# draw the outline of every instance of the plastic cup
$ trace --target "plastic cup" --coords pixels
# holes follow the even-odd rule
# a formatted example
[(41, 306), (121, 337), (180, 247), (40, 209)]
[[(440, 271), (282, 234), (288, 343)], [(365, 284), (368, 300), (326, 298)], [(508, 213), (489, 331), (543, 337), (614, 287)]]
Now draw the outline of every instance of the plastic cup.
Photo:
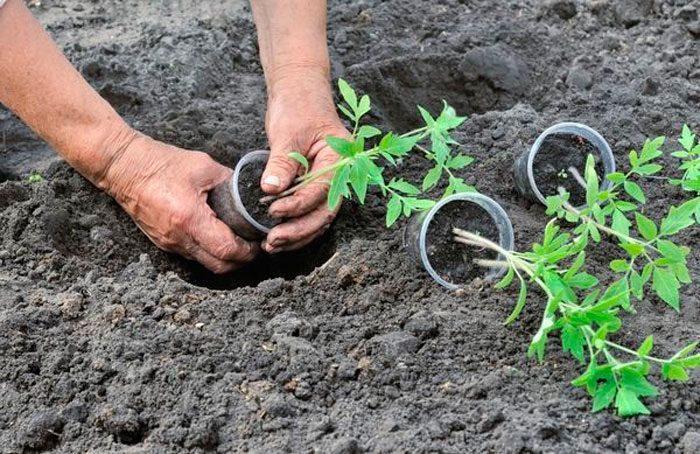
[[(426, 238), (431, 222), (436, 214), (445, 206), (456, 201), (465, 201), (473, 203), (485, 210), (493, 220), (499, 235), (498, 243), (504, 250), (512, 250), (514, 245), (514, 234), (511, 222), (505, 210), (494, 200), (484, 195), (477, 193), (459, 193), (446, 198), (437, 203), (432, 209), (411, 219), (404, 230), (404, 246), (412, 258), (427, 271), (432, 278), (441, 285), (451, 290), (459, 289), (464, 283), (448, 282), (437, 273), (431, 264), (427, 253)], [(489, 269), (485, 277), (489, 280), (497, 279), (505, 273), (506, 267), (494, 267)], [(500, 254), (497, 260), (505, 260)]]
[(258, 221), (248, 212), (243, 204), (239, 190), (239, 179), (241, 171), (245, 166), (259, 162), (267, 162), (270, 153), (266, 150), (257, 150), (244, 155), (237, 163), (231, 178), (214, 188), (209, 195), (208, 202), (218, 217), (238, 235), (249, 241), (258, 241), (266, 237), (271, 229)]
[(586, 125), (572, 122), (567, 122), (554, 125), (544, 131), (536, 140), (532, 147), (521, 154), (514, 163), (513, 171), (515, 184), (519, 193), (532, 200), (546, 204), (546, 197), (554, 194), (542, 194), (536, 183), (533, 168), (535, 157), (546, 138), (555, 134), (570, 134), (579, 136), (585, 139), (595, 146), (599, 151), (605, 172), (601, 186), (601, 190), (608, 190), (611, 186), (611, 182), (604, 177), (615, 172), (616, 167), (614, 157), (610, 146), (600, 133)]

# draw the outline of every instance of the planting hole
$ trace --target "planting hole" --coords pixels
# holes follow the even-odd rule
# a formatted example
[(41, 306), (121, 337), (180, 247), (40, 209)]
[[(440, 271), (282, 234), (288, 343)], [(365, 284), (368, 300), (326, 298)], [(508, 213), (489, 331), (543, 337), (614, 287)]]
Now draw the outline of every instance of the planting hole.
[(332, 233), (323, 236), (301, 250), (273, 255), (263, 253), (255, 261), (236, 271), (225, 275), (216, 275), (197, 263), (182, 260), (180, 276), (189, 283), (201, 287), (217, 290), (226, 290), (249, 286), (256, 286), (261, 282), (271, 279), (280, 278), (291, 280), (298, 276), (308, 275), (314, 270), (328, 261), (336, 251), (336, 244)]
[(533, 173), (535, 181), (539, 190), (545, 197), (558, 194), (558, 188), (563, 186), (571, 195), (570, 202), (576, 206), (585, 203), (586, 191), (580, 180), (580, 175), (584, 174), (586, 161), (589, 154), (594, 156), (598, 175), (603, 175), (605, 171), (601, 158), (601, 152), (595, 145), (585, 138), (576, 134), (556, 133), (546, 137), (534, 158), (533, 165)]
[(456, 200), (447, 204), (434, 215), (428, 227), (426, 234), (426, 251), (431, 265), (437, 274), (441, 276), (447, 282), (458, 284), (467, 283), (476, 278), (485, 276), (489, 271), (473, 262), (478, 259), (494, 260), (498, 257), (496, 253), (488, 249), (465, 245), (454, 241), (453, 228), (469, 231), (497, 243), (499, 242), (499, 232), (493, 219), (487, 211), (475, 203), (463, 200)]

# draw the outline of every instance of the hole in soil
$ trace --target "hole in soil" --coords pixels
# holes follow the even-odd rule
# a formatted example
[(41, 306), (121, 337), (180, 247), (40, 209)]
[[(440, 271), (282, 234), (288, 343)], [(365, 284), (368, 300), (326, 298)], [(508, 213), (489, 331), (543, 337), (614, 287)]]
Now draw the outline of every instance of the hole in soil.
[(533, 161), (533, 174), (538, 188), (545, 197), (557, 194), (560, 186), (567, 190), (571, 195), (570, 200), (573, 205), (577, 206), (585, 203), (586, 190), (577, 180), (576, 175), (572, 174), (571, 168), (575, 169), (580, 176), (584, 176), (586, 160), (589, 154), (594, 156), (596, 163), (596, 171), (600, 177), (605, 171), (601, 158), (601, 154), (597, 147), (585, 138), (575, 134), (557, 133), (547, 137), (542, 143)]
[(472, 49), (464, 55), (438, 54), (394, 58), (377, 62), (370, 62), (356, 65), (348, 69), (348, 79), (363, 92), (370, 95), (377, 111), (384, 118), (389, 119), (393, 127), (401, 130), (413, 128), (421, 123), (416, 107), (417, 103), (436, 115), (442, 110), (442, 99), (453, 106), (459, 115), (467, 115), (511, 108), (529, 91), (529, 77), (526, 65), (508, 49), (496, 46), (482, 48)]
[(466, 283), (478, 277), (482, 277), (487, 274), (488, 270), (474, 263), (475, 259), (497, 259), (497, 254), (490, 250), (462, 244), (454, 241), (452, 229), (457, 228), (474, 233), (497, 243), (499, 242), (499, 233), (496, 225), (491, 215), (477, 204), (467, 201), (456, 200), (446, 205), (438, 211), (430, 222), (426, 235), (426, 251), (431, 265), (437, 274), (441, 276), (447, 282), (458, 284)]
[(282, 278), (286, 280), (291, 280), (298, 276), (307, 275), (330, 259), (336, 251), (336, 242), (333, 235), (327, 234), (311, 243), (301, 250), (273, 255), (263, 254), (255, 261), (236, 271), (226, 275), (217, 275), (212, 273), (198, 263), (189, 261), (182, 264), (182, 271), (180, 275), (184, 280), (194, 285), (215, 290), (226, 290), (249, 286), (256, 286), (263, 281), (276, 278)]
[(16, 180), (19, 178), (18, 177), (6, 169), (0, 168), (0, 183), (11, 180)]

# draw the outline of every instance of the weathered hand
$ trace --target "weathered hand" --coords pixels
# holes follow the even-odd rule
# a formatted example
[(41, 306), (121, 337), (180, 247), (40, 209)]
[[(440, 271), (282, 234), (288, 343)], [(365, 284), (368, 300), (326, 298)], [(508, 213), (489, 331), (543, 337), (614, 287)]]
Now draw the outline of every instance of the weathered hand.
[(164, 144), (145, 136), (136, 134), (112, 162), (106, 171), (99, 185), (112, 195), (156, 246), (166, 251), (177, 253), (187, 258), (196, 260), (215, 273), (223, 273), (231, 271), (254, 258), (259, 246), (239, 238), (222, 222), (218, 219), (207, 203), (208, 192), (230, 176), (231, 170), (218, 164), (205, 153), (185, 150)]
[[(339, 157), (325, 142), (324, 138), (329, 135), (346, 138), (350, 136), (337, 115), (330, 90), (330, 83), (326, 74), (309, 70), (297, 72), (291, 71), (284, 77), (279, 78), (270, 88), (266, 125), (271, 151), (271, 155), (261, 183), (264, 191), (270, 194), (278, 194), (291, 186), (294, 180), (300, 173), (300, 165), (287, 155), (294, 151), (306, 156), (310, 164), (310, 171), (319, 170), (335, 162)], [(271, 254), (301, 248), (325, 232), (337, 213), (328, 209), (326, 200), (329, 187), (326, 179), (322, 179), (301, 189), (290, 196), (275, 201), (269, 208), (270, 216), (288, 219), (272, 230), (263, 244), (263, 248)]]

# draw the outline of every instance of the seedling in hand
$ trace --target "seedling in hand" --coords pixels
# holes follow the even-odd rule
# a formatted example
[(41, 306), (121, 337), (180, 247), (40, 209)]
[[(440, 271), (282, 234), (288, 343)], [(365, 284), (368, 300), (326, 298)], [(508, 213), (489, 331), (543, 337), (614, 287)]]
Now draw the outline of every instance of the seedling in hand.
[[(399, 134), (393, 132), (383, 133), (375, 126), (362, 124), (365, 117), (371, 110), (371, 102), (368, 95), (359, 96), (348, 83), (340, 79), (338, 85), (343, 101), (337, 107), (352, 123), (352, 134), (350, 139), (329, 136), (325, 138), (327, 144), (341, 157), (338, 161), (324, 168), (310, 171), (308, 159), (296, 151), (288, 155), (305, 169), (305, 173), (295, 180), (296, 185), (276, 196), (263, 197), (260, 202), (268, 203), (275, 199), (288, 196), (309, 184), (326, 181), (330, 186), (328, 197), (328, 208), (334, 210), (343, 198), (349, 199), (354, 197), (360, 204), (364, 204), (369, 189), (374, 186), (387, 198), (386, 225), (391, 226), (402, 216), (409, 217), (412, 213), (430, 209), (436, 203), (420, 195), (437, 187), (443, 178), (447, 177), (447, 185), (443, 193), (443, 197), (456, 193), (476, 190), (453, 172), (467, 167), (474, 160), (469, 156), (459, 153), (454, 154), (450, 148), (458, 144), (450, 135), (453, 130), (461, 125), (466, 119), (457, 115), (454, 109), (446, 103), (438, 117), (433, 117), (426, 109), (417, 106), (425, 125), (410, 132)], [(384, 175), (385, 166), (397, 167), (400, 159), (408, 159), (413, 150), (418, 150), (433, 166), (422, 179), (420, 188), (402, 178), (387, 179)]]

